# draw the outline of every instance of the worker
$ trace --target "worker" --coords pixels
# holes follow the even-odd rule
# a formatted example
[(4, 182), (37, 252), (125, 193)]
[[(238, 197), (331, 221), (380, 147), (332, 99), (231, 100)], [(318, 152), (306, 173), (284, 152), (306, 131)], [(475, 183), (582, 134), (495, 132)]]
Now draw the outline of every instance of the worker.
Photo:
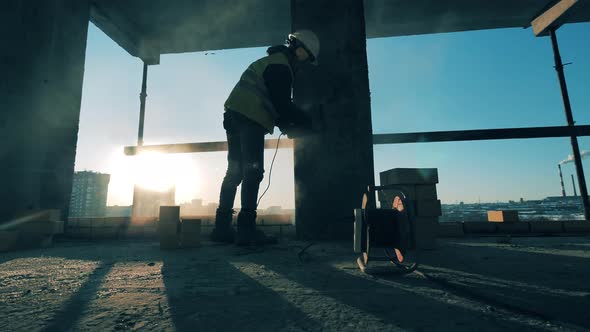
[[(292, 90), (295, 74), (302, 65), (307, 63), (316, 64), (320, 47), (319, 38), (310, 30), (301, 30), (288, 35), (287, 45), (279, 45), (268, 48), (266, 56), (254, 62), (246, 69), (226, 100), (223, 124), (227, 136), (228, 148), (228, 167), (221, 186), (219, 204), (216, 212), (215, 225), (210, 238), (216, 242), (235, 243), (239, 245), (259, 245), (276, 243), (276, 238), (266, 235), (256, 228), (256, 222), (259, 186), (263, 178), (264, 168), (263, 162), (265, 135), (273, 132), (276, 125), (284, 135), (300, 127), (310, 126), (311, 119), (291, 101)], [(232, 216), (235, 212), (233, 208), (237, 187), (241, 182), (241, 208), (237, 218), (237, 232), (231, 227)]]

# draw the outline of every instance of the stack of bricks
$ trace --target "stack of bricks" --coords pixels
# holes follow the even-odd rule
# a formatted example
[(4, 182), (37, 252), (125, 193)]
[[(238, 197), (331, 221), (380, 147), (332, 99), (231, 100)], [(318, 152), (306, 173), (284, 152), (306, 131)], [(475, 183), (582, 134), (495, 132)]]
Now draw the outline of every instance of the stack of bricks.
[(53, 242), (53, 236), (64, 233), (64, 223), (61, 219), (61, 210), (32, 210), (18, 214), (6, 228), (0, 232), (0, 252), (21, 249), (36, 247), (45, 247), (50, 246)]
[(161, 206), (158, 224), (158, 231), (160, 246), (161, 249), (176, 249), (180, 247), (180, 206)]
[(200, 246), (201, 228), (201, 223), (202, 223), (201, 219), (186, 218), (182, 218), (181, 229), (181, 246), (184, 248), (194, 248)]
[[(394, 185), (402, 190), (407, 195), (414, 218), (416, 245), (418, 249), (434, 249), (436, 245), (436, 239), (438, 231), (438, 219), (442, 214), (441, 203), (437, 196), (436, 185), (438, 182), (438, 173), (436, 168), (398, 168), (385, 171), (380, 173), (380, 181), (381, 185)], [(381, 208), (392, 208), (393, 199), (400, 191), (392, 190), (386, 190), (379, 193), (379, 197)]]

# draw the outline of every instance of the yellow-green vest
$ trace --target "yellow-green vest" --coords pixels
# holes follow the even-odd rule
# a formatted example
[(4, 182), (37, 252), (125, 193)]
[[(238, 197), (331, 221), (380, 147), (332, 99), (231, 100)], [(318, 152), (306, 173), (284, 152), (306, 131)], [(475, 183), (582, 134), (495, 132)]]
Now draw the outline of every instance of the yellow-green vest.
[(242, 75), (239, 81), (233, 89), (225, 103), (225, 109), (227, 109), (238, 112), (258, 123), (266, 129), (272, 134), (274, 131), (275, 122), (278, 117), (278, 113), (275, 109), (270, 98), (263, 78), (263, 74), (267, 66), (273, 64), (279, 64), (288, 65), (293, 80), (293, 73), (286, 55), (280, 52), (277, 52), (262, 58), (252, 63)]

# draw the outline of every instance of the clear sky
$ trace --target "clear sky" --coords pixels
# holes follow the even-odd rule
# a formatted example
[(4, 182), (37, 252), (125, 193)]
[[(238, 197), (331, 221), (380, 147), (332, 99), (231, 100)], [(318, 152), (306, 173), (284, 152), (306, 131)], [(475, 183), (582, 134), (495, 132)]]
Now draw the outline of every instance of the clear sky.
[[(390, 38), (370, 39), (367, 44), (373, 127), (374, 133), (383, 133), (566, 125), (565, 117), (549, 38), (535, 38), (531, 30), (518, 28)], [(226, 152), (164, 156), (142, 162), (123, 155), (123, 146), (136, 144), (137, 140), (142, 63), (127, 53), (91, 23), (88, 38), (79, 135), (75, 169), (99, 171), (112, 174), (107, 205), (130, 205), (132, 201), (132, 178), (154, 177), (154, 165), (170, 170), (177, 185), (177, 204), (198, 198), (217, 203), (220, 184), (226, 168)], [(569, 138), (376, 145), (375, 150), (376, 183), (380, 171), (398, 167), (435, 167), (439, 172), (438, 194), (443, 203), (536, 199), (560, 195), (557, 164), (572, 154)], [(223, 103), (244, 69), (253, 61), (265, 54), (265, 48), (162, 55), (161, 64), (149, 68), (144, 144), (220, 141), (226, 139), (222, 124)], [(581, 125), (590, 125), (590, 23), (566, 25), (557, 32), (563, 61), (574, 63), (565, 68), (575, 122)], [(294, 207), (293, 163), (292, 150), (279, 150), (272, 174), (272, 185), (259, 207), (278, 205), (288, 208)], [(570, 174), (576, 173), (572, 162), (563, 166), (567, 194), (573, 194)], [(581, 150), (590, 150), (590, 138), (579, 138)], [(265, 150), (266, 175), (274, 150)], [(590, 178), (590, 167), (585, 159), (585, 175)], [(266, 176), (261, 186), (261, 192), (269, 182)]]

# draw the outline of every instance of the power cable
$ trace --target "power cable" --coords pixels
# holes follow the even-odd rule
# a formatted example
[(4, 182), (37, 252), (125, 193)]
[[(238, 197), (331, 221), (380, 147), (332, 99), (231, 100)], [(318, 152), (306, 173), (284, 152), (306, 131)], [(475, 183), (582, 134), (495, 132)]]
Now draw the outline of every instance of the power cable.
[(275, 151), (271, 164), (269, 172), (269, 179), (268, 184), (265, 190), (262, 194), (258, 200), (256, 207), (258, 207), (259, 204), (261, 200), (264, 196), (268, 190), (270, 186), (271, 182), (271, 178), (272, 170), (274, 163), (278, 151), (281, 135), (282, 137), (283, 133), (281, 133), (277, 141), (277, 145)]

